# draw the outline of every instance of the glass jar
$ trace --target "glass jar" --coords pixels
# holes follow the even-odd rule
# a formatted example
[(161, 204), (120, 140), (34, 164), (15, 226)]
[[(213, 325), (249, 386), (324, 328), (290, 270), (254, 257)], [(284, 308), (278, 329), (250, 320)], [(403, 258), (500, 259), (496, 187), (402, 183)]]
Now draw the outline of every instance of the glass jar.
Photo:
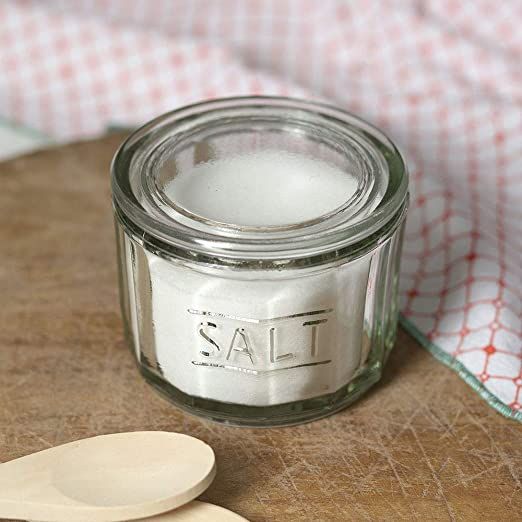
[(288, 98), (246, 97), (214, 100), (186, 107), (157, 118), (131, 135), (116, 153), (112, 167), (112, 189), (118, 247), (121, 305), (126, 335), (143, 376), (179, 407), (207, 418), (237, 425), (264, 426), (294, 424), (326, 416), (350, 404), (378, 381), (395, 338), (398, 318), (397, 293), (402, 232), (408, 203), (408, 179), (405, 164), (397, 149), (382, 132), (354, 116), (330, 106)]

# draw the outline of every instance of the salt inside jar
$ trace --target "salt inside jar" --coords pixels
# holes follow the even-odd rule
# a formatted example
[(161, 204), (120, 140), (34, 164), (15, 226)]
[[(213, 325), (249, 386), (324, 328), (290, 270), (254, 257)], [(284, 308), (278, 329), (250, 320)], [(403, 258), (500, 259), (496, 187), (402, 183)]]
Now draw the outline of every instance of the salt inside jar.
[(402, 229), (407, 205), (407, 175), (402, 158), (388, 139), (378, 130), (351, 115), (324, 105), (281, 98), (258, 97), (217, 100), (188, 107), (161, 117), (134, 133), (120, 148), (113, 163), (113, 195), (119, 251), (121, 297), (125, 329), (143, 375), (179, 406), (210, 418), (236, 424), (255, 425), (291, 424), (323, 416), (346, 406), (378, 380), (397, 329), (397, 281)]

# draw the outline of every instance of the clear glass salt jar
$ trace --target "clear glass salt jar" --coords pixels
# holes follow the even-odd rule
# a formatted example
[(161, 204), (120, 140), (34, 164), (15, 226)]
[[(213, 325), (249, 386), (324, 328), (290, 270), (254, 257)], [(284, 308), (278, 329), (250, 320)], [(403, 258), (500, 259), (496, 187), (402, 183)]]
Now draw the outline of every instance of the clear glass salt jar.
[(178, 406), (204, 417), (237, 425), (264, 426), (295, 424), (324, 416), (347, 406), (378, 381), (395, 338), (398, 318), (397, 293), (402, 232), (408, 203), (408, 179), (405, 163), (396, 148), (382, 132), (354, 116), (330, 106), (288, 98), (248, 97), (215, 100), (189, 106), (157, 118), (131, 135), (118, 150), (112, 165), (112, 186), (119, 259), (121, 304), (126, 334), (143, 376)]

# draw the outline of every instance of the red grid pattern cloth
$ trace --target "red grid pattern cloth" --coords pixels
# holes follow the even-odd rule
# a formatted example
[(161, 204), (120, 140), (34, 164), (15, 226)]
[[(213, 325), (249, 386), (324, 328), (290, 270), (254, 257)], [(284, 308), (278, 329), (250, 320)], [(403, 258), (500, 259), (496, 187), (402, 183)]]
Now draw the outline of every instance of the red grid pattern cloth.
[(359, 114), (387, 131), (410, 159), (413, 194), (402, 263), (402, 312), (407, 326), (420, 330), (429, 349), (454, 368), (499, 411), (522, 419), (522, 171), (522, 3), (518, 1), (394, 0), (365, 1), (319, 0), (117, 0), (67, 1), (3, 1), (0, 6), (0, 114), (61, 139), (101, 133), (109, 123), (136, 125), (172, 108), (200, 99), (238, 94), (258, 93), (320, 98)]

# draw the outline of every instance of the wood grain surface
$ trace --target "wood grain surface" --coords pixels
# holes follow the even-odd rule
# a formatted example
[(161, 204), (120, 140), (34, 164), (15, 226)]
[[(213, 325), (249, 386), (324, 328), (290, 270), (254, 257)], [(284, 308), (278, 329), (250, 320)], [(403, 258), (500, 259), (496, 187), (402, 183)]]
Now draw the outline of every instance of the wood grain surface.
[(42, 449), (92, 435), (131, 430), (172, 430), (194, 435), (210, 444), (217, 454), (218, 476), (202, 499), (227, 507), (254, 521), (463, 520), (522, 520), (522, 426), (497, 414), (451, 371), (439, 364), (402, 331), (382, 382), (367, 396), (352, 407), (329, 418), (297, 427), (274, 429), (229, 428), (186, 415), (159, 396), (142, 380), (124, 343), (118, 305), (115, 252), (109, 188), (109, 162), (122, 136), (114, 135), (98, 141), (79, 143), (39, 152), (0, 165), (0, 463)]

